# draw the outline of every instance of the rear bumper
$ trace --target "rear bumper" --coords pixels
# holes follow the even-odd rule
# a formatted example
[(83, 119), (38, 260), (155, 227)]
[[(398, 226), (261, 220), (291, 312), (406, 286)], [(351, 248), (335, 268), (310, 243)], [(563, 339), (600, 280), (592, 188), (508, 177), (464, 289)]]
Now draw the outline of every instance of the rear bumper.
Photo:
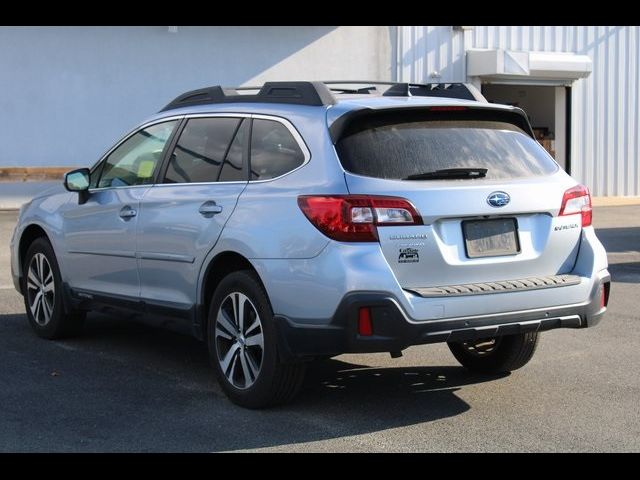
[[(562, 328), (582, 328), (594, 326), (599, 322), (606, 311), (606, 306), (601, 306), (602, 292), (606, 287), (608, 296), (609, 274), (604, 271), (594, 283), (588, 301), (578, 304), (496, 314), (417, 322), (409, 318), (393, 295), (376, 292), (353, 292), (344, 297), (335, 314), (330, 320), (310, 322), (306, 320), (300, 321), (280, 315), (275, 316), (278, 332), (280, 349), (284, 357), (290, 359), (347, 353), (400, 351), (413, 345), (455, 341), (466, 341), (475, 339)], [(358, 313), (360, 307), (370, 307), (373, 326), (373, 336), (358, 335)]]

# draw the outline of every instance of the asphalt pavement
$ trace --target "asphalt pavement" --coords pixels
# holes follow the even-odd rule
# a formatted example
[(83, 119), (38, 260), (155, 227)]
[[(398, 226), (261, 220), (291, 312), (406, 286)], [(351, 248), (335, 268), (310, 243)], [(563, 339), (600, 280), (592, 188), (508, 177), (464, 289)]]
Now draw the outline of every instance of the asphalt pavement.
[(205, 451), (360, 451), (365, 452), (422, 451), (640, 451), (640, 206), (596, 208), (595, 224), (608, 252), (613, 281), (609, 311), (599, 326), (584, 330), (557, 330), (543, 333), (537, 353), (526, 367), (506, 376), (472, 376), (458, 365), (444, 344), (408, 348), (401, 359), (391, 359), (388, 354), (346, 355), (310, 366), (302, 392), (294, 404), (265, 411), (250, 411), (234, 406), (224, 397), (210, 370), (204, 345), (189, 337), (119, 317), (90, 315), (83, 337), (55, 342), (38, 339), (28, 326), (21, 297), (9, 287), (7, 250), (16, 212), (0, 212), (0, 451)]

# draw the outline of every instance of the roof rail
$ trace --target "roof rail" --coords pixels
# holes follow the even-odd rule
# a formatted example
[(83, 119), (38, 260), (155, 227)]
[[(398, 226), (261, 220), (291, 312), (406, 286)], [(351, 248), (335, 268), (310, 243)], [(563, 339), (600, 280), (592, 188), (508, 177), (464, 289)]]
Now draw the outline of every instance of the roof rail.
[[(314, 106), (324, 106), (336, 104), (335, 94), (380, 94), (376, 86), (380, 85), (389, 87), (381, 96), (421, 96), (453, 98), (486, 102), (485, 98), (473, 85), (464, 83), (429, 83), (425, 84), (376, 81), (364, 81), (348, 80), (346, 81), (299, 81), (265, 82), (262, 87), (245, 87), (225, 88), (218, 86), (204, 88), (187, 92), (177, 97), (163, 108), (160, 112), (184, 107), (207, 104), (251, 102), (290, 104)], [(361, 88), (349, 88), (331, 87), (331, 85), (361, 85)], [(238, 91), (255, 90), (257, 94), (242, 94)]]
[[(335, 99), (328, 87), (321, 82), (297, 81), (299, 82), (265, 82), (262, 87), (225, 88), (218, 86), (204, 88), (187, 92), (179, 96), (164, 107), (161, 111), (170, 110), (183, 107), (206, 104), (221, 103), (253, 102), (270, 103), (279, 103), (315, 106), (331, 105), (335, 103)], [(256, 95), (239, 94), (237, 90), (259, 90)]]
[[(353, 80), (345, 81), (332, 80), (323, 82), (327, 85), (370, 85), (374, 86), (378, 85), (391, 87), (382, 93), (383, 96), (417, 96), (444, 97), (487, 102), (484, 96), (471, 83), (428, 83), (424, 84), (416, 83), (389, 82), (381, 81), (357, 81)], [(330, 87), (330, 90), (337, 93), (370, 93), (373, 88), (360, 88), (349, 89)]]
[(384, 92), (383, 96), (419, 96), (438, 97), (455, 98), (460, 99), (487, 102), (484, 97), (472, 84), (458, 83), (429, 83), (425, 84), (405, 83), (397, 83)]

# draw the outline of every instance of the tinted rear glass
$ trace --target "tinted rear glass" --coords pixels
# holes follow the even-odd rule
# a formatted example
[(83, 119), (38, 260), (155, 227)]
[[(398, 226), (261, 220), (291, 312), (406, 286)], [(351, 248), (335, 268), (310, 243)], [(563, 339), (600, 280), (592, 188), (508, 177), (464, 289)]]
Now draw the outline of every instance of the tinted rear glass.
[(217, 182), (220, 169), (227, 150), (241, 119), (235, 118), (211, 117), (190, 119), (184, 129), (171, 157), (165, 176), (165, 183)]
[(557, 170), (557, 165), (540, 144), (519, 128), (509, 123), (488, 121), (456, 120), (398, 121), (392, 122), (377, 122), (366, 127), (353, 129), (337, 143), (336, 148), (345, 170), (361, 175), (389, 179), (403, 179), (409, 176), (442, 169), (459, 168), (488, 168), (486, 179), (518, 178), (550, 174)]
[(259, 119), (254, 119), (252, 128), (251, 151), (251, 180), (265, 180), (278, 177), (297, 168), (304, 163), (305, 157), (294, 137), (284, 125), (275, 121)]

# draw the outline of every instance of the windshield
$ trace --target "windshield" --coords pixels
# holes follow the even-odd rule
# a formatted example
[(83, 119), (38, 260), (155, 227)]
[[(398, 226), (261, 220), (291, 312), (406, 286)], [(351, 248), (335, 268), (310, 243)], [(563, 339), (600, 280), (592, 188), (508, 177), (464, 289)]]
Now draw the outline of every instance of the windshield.
[(359, 128), (342, 138), (336, 146), (343, 167), (350, 172), (365, 176), (389, 179), (402, 179), (443, 169), (462, 168), (487, 169), (485, 179), (507, 179), (546, 175), (555, 172), (558, 166), (541, 145), (516, 126), (502, 122), (467, 120), (430, 120), (386, 123), (377, 122), (368, 128)]

